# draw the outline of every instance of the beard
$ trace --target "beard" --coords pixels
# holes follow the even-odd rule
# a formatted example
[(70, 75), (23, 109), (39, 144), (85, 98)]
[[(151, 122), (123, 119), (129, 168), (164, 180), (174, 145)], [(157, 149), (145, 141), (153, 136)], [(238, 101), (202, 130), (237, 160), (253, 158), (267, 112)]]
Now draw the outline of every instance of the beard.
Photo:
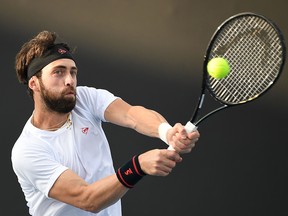
[[(70, 86), (63, 92), (55, 94), (56, 93), (47, 90), (42, 82), (42, 81), (40, 78), (41, 96), (47, 108), (51, 110), (52, 111), (59, 113), (68, 113), (72, 111), (75, 106), (76, 102), (76, 92), (74, 87)], [(75, 92), (75, 98), (65, 98), (65, 93), (69, 91), (71, 91)]]

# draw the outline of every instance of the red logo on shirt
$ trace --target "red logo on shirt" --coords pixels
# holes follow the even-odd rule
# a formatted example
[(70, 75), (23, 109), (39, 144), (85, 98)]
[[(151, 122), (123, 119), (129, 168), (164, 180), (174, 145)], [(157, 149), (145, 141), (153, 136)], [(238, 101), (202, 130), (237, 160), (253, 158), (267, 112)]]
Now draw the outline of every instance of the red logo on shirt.
[(89, 129), (88, 127), (84, 127), (86, 128), (82, 128), (82, 133), (87, 134)]

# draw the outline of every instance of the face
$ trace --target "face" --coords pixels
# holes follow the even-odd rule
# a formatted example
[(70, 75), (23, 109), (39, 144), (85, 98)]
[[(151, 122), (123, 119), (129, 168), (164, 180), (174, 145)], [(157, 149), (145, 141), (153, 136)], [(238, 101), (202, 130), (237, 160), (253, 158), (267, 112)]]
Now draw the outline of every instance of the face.
[(49, 64), (42, 69), (42, 75), (39, 81), (39, 94), (43, 102), (47, 108), (53, 111), (60, 113), (67, 113), (71, 111), (75, 107), (76, 101), (76, 96), (77, 74), (77, 68), (74, 61), (70, 59), (59, 59)]

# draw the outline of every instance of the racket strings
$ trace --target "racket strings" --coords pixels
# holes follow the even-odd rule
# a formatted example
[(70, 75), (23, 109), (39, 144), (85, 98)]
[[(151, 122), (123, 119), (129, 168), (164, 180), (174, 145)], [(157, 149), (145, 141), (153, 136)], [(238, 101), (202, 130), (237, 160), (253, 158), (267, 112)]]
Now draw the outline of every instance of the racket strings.
[(278, 33), (270, 23), (256, 16), (245, 16), (240, 19), (233, 20), (223, 27), (214, 42), (209, 55), (209, 59), (219, 56), (226, 58), (229, 62), (230, 66), (230, 73), (226, 78), (218, 80), (208, 76), (209, 89), (215, 94), (216, 98), (229, 104), (243, 103), (253, 99), (259, 95), (272, 85), (274, 81), (277, 77), (283, 60), (283, 51), (281, 42)]

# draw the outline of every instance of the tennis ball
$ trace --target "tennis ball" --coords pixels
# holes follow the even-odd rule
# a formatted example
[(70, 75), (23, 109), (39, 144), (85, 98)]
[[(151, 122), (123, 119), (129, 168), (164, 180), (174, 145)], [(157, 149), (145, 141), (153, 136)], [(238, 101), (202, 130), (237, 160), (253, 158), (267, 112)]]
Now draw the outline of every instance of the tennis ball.
[(207, 65), (207, 70), (210, 76), (217, 79), (221, 79), (225, 77), (229, 74), (230, 70), (230, 67), (228, 61), (226, 59), (219, 57), (215, 57), (210, 60)]

